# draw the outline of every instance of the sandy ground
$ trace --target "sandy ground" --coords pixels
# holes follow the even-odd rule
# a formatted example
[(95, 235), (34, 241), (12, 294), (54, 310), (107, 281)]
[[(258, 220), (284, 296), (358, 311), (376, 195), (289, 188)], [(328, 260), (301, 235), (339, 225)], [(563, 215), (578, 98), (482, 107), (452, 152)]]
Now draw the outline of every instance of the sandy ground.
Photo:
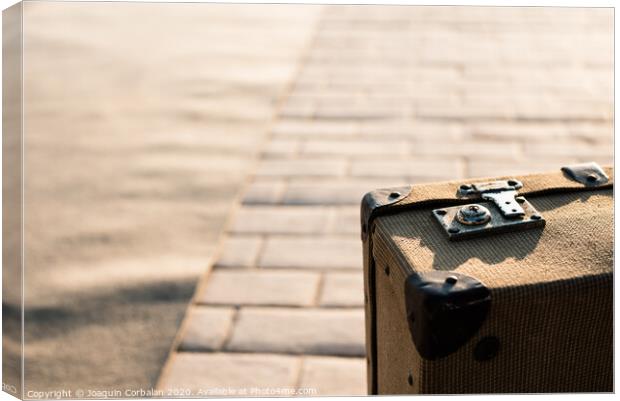
[[(156, 379), (198, 277), (206, 267), (233, 201), (268, 127), (278, 101), (293, 78), (320, 9), (312, 6), (250, 6), (181, 4), (45, 3), (26, 3), (24, 13), (25, 145), (26, 336), (25, 355), (26, 390), (150, 388)], [(6, 310), (14, 310), (19, 292), (14, 291)]]

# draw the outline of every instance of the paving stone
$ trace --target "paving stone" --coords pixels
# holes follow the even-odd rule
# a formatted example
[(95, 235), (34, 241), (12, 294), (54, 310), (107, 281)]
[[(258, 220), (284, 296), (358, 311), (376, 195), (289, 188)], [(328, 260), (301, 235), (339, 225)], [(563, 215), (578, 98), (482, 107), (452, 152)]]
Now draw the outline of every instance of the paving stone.
[(356, 134), (357, 130), (357, 124), (352, 122), (337, 122), (327, 121), (305, 120), (281, 120), (276, 124), (272, 130), (273, 135), (280, 135), (296, 137), (309, 137), (313, 138), (322, 137), (345, 136), (350, 137)]
[(328, 160), (322, 159), (304, 159), (274, 160), (262, 160), (256, 173), (257, 176), (270, 177), (320, 176), (340, 176), (344, 175), (348, 163), (342, 159), (332, 159)]
[(566, 124), (554, 122), (545, 124), (526, 122), (505, 122), (499, 123), (496, 122), (492, 123), (477, 123), (472, 125), (468, 125), (466, 129), (472, 138), (479, 140), (498, 141), (535, 141), (541, 138), (555, 139), (566, 138), (569, 134), (569, 129)]
[(380, 119), (401, 118), (410, 116), (412, 111), (410, 106), (402, 105), (397, 107), (393, 107), (377, 105), (359, 105), (343, 106), (318, 104), (315, 114), (316, 119), (337, 120), (365, 120)]
[(216, 267), (253, 267), (257, 259), (258, 253), (262, 245), (262, 239), (259, 237), (250, 237), (230, 236), (224, 240), (222, 249), (214, 265)]
[(419, 143), (412, 147), (412, 153), (414, 157), (421, 156), (435, 156), (439, 161), (439, 158), (451, 159), (451, 157), (470, 156), (488, 159), (512, 160), (516, 161), (521, 154), (521, 144), (514, 142), (493, 143), (482, 141), (470, 140), (460, 143), (454, 143), (447, 146), (440, 143), (431, 143), (429, 142)]
[(220, 349), (223, 344), (230, 329), (234, 312), (234, 308), (225, 308), (215, 307), (191, 306), (188, 313), (187, 322), (182, 338), (180, 346), (180, 350), (185, 351), (212, 351)]
[(181, 352), (173, 355), (159, 387), (164, 390), (185, 389), (191, 389), (193, 396), (255, 396), (263, 394), (252, 394), (253, 388), (264, 389), (294, 386), (299, 366), (298, 357), (282, 355), (229, 353), (193, 353)]
[(319, 207), (291, 206), (245, 206), (237, 212), (231, 231), (237, 233), (292, 233), (296, 234), (301, 233), (321, 233), (326, 231), (329, 217), (329, 210)]
[(256, 181), (251, 183), (245, 192), (243, 198), (243, 204), (270, 204), (279, 203), (282, 197), (283, 192), (286, 187), (286, 183), (278, 180), (279, 181)]
[(261, 154), (265, 157), (281, 157), (294, 155), (300, 150), (301, 144), (299, 140), (285, 139), (274, 139), (269, 141), (263, 150)]
[(308, 119), (313, 117), (315, 113), (316, 107), (315, 102), (308, 102), (302, 103), (300, 102), (292, 103), (286, 102), (280, 110), (279, 115), (281, 118), (302, 119), (306, 118)]
[(307, 306), (313, 304), (317, 291), (319, 280), (319, 274), (311, 272), (255, 270), (215, 270), (209, 277), (206, 286), (198, 297), (197, 302), (207, 304), (230, 305), (272, 305)]
[(313, 269), (362, 269), (362, 253), (361, 240), (356, 236), (351, 238), (331, 237), (272, 237), (267, 239), (264, 251), (260, 259), (259, 266), (266, 268), (290, 268)]
[(367, 395), (366, 378), (366, 360), (361, 358), (324, 357), (308, 356), (303, 358), (300, 383), (300, 387), (315, 389), (318, 396), (335, 396), (339, 395), (346, 396)]
[(573, 101), (562, 99), (553, 102), (549, 102), (542, 107), (532, 102), (522, 101), (517, 105), (516, 118), (536, 120), (553, 120), (576, 121), (593, 121), (597, 122), (610, 120), (613, 114), (613, 106), (607, 102), (603, 103), (582, 101)]
[(577, 123), (573, 124), (569, 124), (567, 127), (572, 137), (592, 143), (613, 143), (613, 125), (606, 123), (602, 124), (584, 123)]
[(346, 181), (336, 182), (316, 181), (312, 182), (304, 181), (293, 181), (289, 184), (284, 193), (282, 202), (286, 204), (297, 205), (343, 205), (348, 204), (355, 205), (359, 205), (363, 197), (366, 193), (381, 187), (385, 187), (405, 185), (406, 179), (402, 178), (399, 180), (398, 178), (387, 181), (383, 180), (365, 181)]
[(566, 157), (573, 157), (578, 156), (593, 159), (606, 156), (612, 153), (613, 146), (610, 144), (598, 145), (579, 143), (575, 140), (571, 141), (539, 141), (535, 143), (525, 143), (525, 153), (533, 159), (542, 157), (547, 158), (554, 158), (558, 159)]
[(562, 165), (577, 162), (577, 158), (568, 158), (563, 161), (558, 160), (540, 161), (529, 161), (518, 163), (501, 163), (478, 160), (471, 160), (468, 166), (468, 177), (489, 177), (515, 175), (524, 175), (539, 172), (544, 172), (559, 171)]
[(383, 156), (387, 157), (394, 156), (403, 156), (407, 154), (409, 150), (409, 143), (406, 141), (369, 141), (357, 140), (353, 141), (339, 140), (314, 140), (304, 142), (301, 148), (301, 155), (338, 155), (364, 157), (369, 156)]
[(449, 107), (439, 104), (428, 104), (426, 102), (417, 106), (415, 112), (416, 117), (423, 119), (435, 119), (466, 120), (503, 120), (517, 117), (517, 112), (514, 107), (508, 104), (488, 105), (462, 105), (458, 107)]
[(359, 273), (329, 273), (325, 274), (319, 302), (320, 306), (329, 307), (342, 307), (363, 306), (363, 276), (361, 272)]
[(420, 122), (413, 123), (408, 121), (404, 121), (398, 121), (378, 122), (374, 121), (362, 122), (359, 129), (361, 137), (376, 137), (384, 139), (389, 138), (415, 138), (416, 141), (433, 141), (458, 140), (462, 138), (463, 127), (462, 124), (447, 122), (422, 123)]
[(355, 207), (337, 207), (334, 211), (329, 231), (333, 234), (351, 234), (359, 237), (361, 234), (360, 211), (359, 204)]
[(614, 155), (607, 155), (605, 156), (598, 156), (594, 159), (588, 156), (585, 157), (581, 156), (577, 157), (578, 162), (589, 162), (594, 161), (598, 163), (599, 165), (604, 166), (614, 166), (615, 158), (614, 160)]
[(431, 160), (423, 161), (418, 158), (415, 160), (403, 159), (405, 160), (361, 160), (352, 162), (351, 171), (351, 175), (359, 177), (400, 177), (404, 176), (409, 177), (411, 183), (426, 181), (433, 181), (459, 178), (462, 174), (460, 167), (458, 162), (446, 157), (444, 160), (437, 158)]
[(234, 351), (270, 352), (281, 353), (324, 355), (364, 356), (365, 352), (364, 339), (364, 314), (363, 309), (311, 309), (276, 308), (242, 308), (239, 312), (239, 316), (227, 349)]

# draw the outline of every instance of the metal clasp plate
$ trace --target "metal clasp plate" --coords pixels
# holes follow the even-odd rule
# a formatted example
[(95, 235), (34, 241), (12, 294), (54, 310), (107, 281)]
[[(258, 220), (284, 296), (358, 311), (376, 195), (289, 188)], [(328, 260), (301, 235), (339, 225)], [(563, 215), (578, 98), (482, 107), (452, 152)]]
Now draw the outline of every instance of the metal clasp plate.
[(510, 180), (503, 180), (490, 182), (471, 184), (472, 185), (464, 184), (459, 187), (459, 195), (462, 197), (477, 199), (475, 198), (480, 198), (494, 202), (497, 207), (499, 207), (505, 217), (512, 218), (523, 217), (525, 212), (518, 202), (515, 199), (517, 195), (517, 190), (523, 187), (522, 182), (512, 179)]
[(480, 201), (490, 201), (432, 210), (433, 214), (444, 229), (451, 240), (455, 240), (501, 232), (509, 232), (545, 226), (545, 220), (538, 212), (524, 197), (518, 196), (518, 190), (523, 186), (520, 181), (512, 179), (461, 185), (458, 193), (460, 197)]

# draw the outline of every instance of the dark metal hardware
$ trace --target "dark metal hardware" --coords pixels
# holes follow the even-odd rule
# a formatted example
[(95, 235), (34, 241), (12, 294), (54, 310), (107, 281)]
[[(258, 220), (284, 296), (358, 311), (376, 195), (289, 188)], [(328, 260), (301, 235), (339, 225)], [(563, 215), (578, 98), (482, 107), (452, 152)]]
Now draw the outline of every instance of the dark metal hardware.
[(522, 183), (515, 179), (510, 179), (482, 183), (464, 184), (459, 187), (458, 195), (466, 199), (489, 201), (493, 204), (474, 203), (461, 206), (450, 207), (433, 210), (433, 214), (447, 234), (450, 240), (455, 240), (503, 232), (515, 231), (545, 226), (545, 220), (531, 204), (523, 197), (518, 195), (517, 190), (523, 187)]
[(365, 240), (371, 227), (372, 221), (376, 215), (378, 210), (382, 207), (396, 203), (405, 198), (411, 191), (411, 186), (407, 186), (405, 187), (390, 188), (384, 189), (379, 189), (367, 193), (363, 198), (361, 204), (361, 232), (362, 240)]
[(498, 207), (507, 218), (520, 217), (524, 216), (524, 211), (515, 199), (518, 189), (522, 188), (522, 182), (512, 179), (510, 180), (504, 180), (466, 185), (462, 185), (459, 189), (459, 193), (462, 197), (471, 198), (479, 198), (492, 201)]
[(591, 186), (596, 187), (605, 184), (609, 181), (609, 178), (598, 164), (594, 162), (589, 162), (587, 163), (583, 163), (562, 167), (561, 169), (569, 178), (586, 186)]
[(418, 352), (422, 358), (432, 360), (446, 356), (457, 350), (476, 334), (483, 323), (490, 309), (491, 299), (490, 291), (479, 281), (469, 276), (455, 272), (443, 271), (430, 271), (411, 275), (405, 282), (405, 298), (408, 323), (412, 338)]
[(456, 215), (456, 219), (461, 223), (467, 225), (480, 225), (485, 224), (491, 219), (491, 215), (489, 210), (485, 207), (481, 205), (476, 204), (472, 204), (461, 207)]

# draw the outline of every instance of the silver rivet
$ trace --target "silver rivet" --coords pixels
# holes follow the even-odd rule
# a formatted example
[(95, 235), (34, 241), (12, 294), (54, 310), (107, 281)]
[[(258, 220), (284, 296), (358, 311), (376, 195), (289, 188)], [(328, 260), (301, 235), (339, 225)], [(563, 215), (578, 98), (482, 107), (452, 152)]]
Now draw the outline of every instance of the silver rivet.
[(449, 284), (454, 285), (458, 280), (459, 279), (455, 276), (451, 275), (452, 276), (448, 276), (445, 280), (446, 283)]
[(476, 204), (471, 205), (466, 205), (462, 207), (456, 215), (456, 219), (461, 223), (467, 225), (480, 225), (485, 224), (491, 219), (491, 215), (489, 210), (483, 206)]
[(596, 182), (598, 180), (598, 176), (594, 174), (589, 174), (586, 178), (588, 182)]

